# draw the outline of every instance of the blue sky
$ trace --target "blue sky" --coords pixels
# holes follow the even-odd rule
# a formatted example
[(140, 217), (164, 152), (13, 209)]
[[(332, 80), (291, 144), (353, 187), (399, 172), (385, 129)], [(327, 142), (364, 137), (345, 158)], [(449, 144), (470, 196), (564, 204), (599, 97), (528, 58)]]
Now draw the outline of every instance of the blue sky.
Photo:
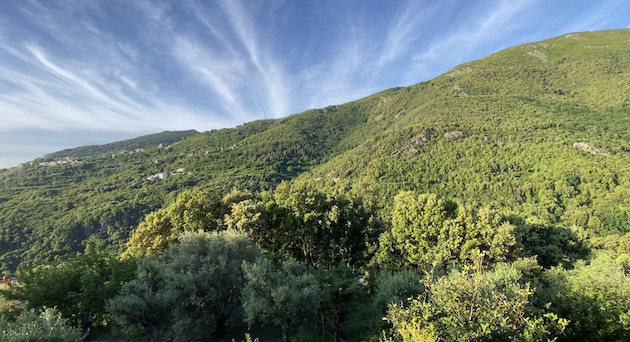
[(391, 87), (409, 85), (430, 79), (463, 62), (479, 58), (514, 45), (548, 38), (570, 32), (630, 27), (630, 2), (625, 0), (571, 1), (528, 0), (356, 1), (335, 0), (237, 1), (184, 0), (176, 1), (133, 0), (73, 1), (0, 0), (0, 168), (9, 167), (64, 148), (110, 142), (165, 130), (195, 129), (199, 131), (232, 126), (258, 119), (280, 117), (314, 108), (351, 101)]

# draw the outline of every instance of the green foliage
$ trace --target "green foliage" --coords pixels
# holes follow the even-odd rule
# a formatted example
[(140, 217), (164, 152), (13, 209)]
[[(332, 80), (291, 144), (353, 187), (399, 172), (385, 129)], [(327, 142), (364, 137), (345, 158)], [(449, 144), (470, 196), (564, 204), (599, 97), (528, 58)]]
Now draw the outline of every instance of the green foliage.
[(381, 271), (374, 276), (373, 283), (373, 302), (380, 312), (384, 314), (389, 304), (395, 304), (401, 307), (406, 307), (410, 299), (424, 293), (424, 285), (422, 281), (422, 276), (417, 272), (410, 270), (403, 270), (401, 271)]
[(260, 244), (270, 244), (267, 241), (267, 233), (270, 218), (263, 204), (253, 199), (247, 199), (240, 202), (231, 204), (231, 213), (225, 216), (224, 222), (228, 229), (244, 232), (246, 232)]
[[(368, 121), (374, 129), (368, 136), (362, 128), (355, 132), (366, 138), (354, 148), (344, 152), (327, 163), (318, 166), (299, 178), (319, 179), (322, 184), (336, 188), (349, 188), (365, 180), (374, 185), (382, 195), (380, 203), (392, 212), (393, 196), (401, 190), (414, 190), (420, 193), (434, 193), (445, 198), (458, 198), (475, 205), (481, 203), (518, 216), (536, 219), (536, 223), (561, 226), (586, 225), (602, 234), (628, 231), (628, 211), (623, 198), (629, 193), (627, 167), (629, 134), (623, 129), (628, 123), (628, 83), (619, 79), (620, 74), (611, 71), (629, 70), (630, 64), (627, 43), (628, 29), (577, 34), (511, 48), (480, 60), (464, 64), (431, 81), (374, 95), (377, 104), (371, 108)], [(591, 47), (605, 45), (611, 48), (595, 49)]]
[(9, 300), (3, 297), (2, 295), (6, 290), (8, 287), (8, 285), (0, 285), (0, 314), (10, 314), (14, 312), (19, 310), (23, 303), (17, 300)]
[(320, 303), (318, 315), (318, 324), (320, 336), (326, 337), (327, 333), (332, 334), (334, 341), (353, 339), (357, 339), (361, 336), (365, 336), (366, 328), (369, 328), (369, 322), (366, 322), (362, 311), (365, 310), (365, 303), (368, 299), (367, 295), (362, 285), (358, 283), (356, 274), (346, 264), (341, 264), (331, 269), (319, 269), (314, 273), (321, 287)]
[(220, 227), (223, 210), (221, 201), (208, 192), (196, 188), (179, 195), (174, 203), (165, 208), (149, 214), (132, 234), (123, 257), (143, 257), (147, 256), (156, 258), (162, 255), (170, 243), (177, 241), (178, 234), (188, 231), (217, 231)]
[(625, 340), (630, 339), (630, 280), (622, 265), (607, 252), (598, 252), (589, 262), (579, 261), (572, 270), (566, 270), (559, 268), (555, 268), (545, 273), (544, 278), (548, 285), (548, 291), (546, 299), (552, 303), (551, 309), (559, 315), (570, 320), (566, 335), (563, 340), (570, 341), (578, 339), (585, 341), (602, 341)]
[[(466, 63), (432, 80), (407, 87), (387, 90), (350, 103), (313, 110), (282, 119), (257, 121), (233, 128), (200, 133), (173, 144), (170, 148), (148, 147), (138, 152), (82, 158), (79, 162), (52, 166), (28, 165), (0, 171), (0, 251), (0, 267), (9, 270), (51, 262), (61, 256), (83, 251), (87, 239), (94, 236), (120, 252), (132, 231), (149, 213), (163, 207), (178, 194), (196, 186), (223, 194), (232, 189), (269, 190), (282, 181), (298, 178), (315, 182), (325, 193), (347, 193), (367, 185), (379, 196), (374, 207), (383, 208), (374, 217), (391, 218), (394, 196), (404, 190), (435, 194), (443, 198), (459, 199), (474, 206), (488, 206), (510, 215), (528, 218), (532, 224), (566, 227), (579, 226), (604, 235), (630, 232), (630, 210), (626, 204), (630, 188), (628, 116), (630, 85), (623, 76), (630, 70), (628, 29), (574, 34), (510, 48), (483, 59)], [(173, 176), (153, 183), (145, 177), (160, 172), (171, 172)], [(185, 167), (186, 173), (174, 172)]]
[(210, 232), (185, 232), (178, 237), (178, 242), (170, 245), (160, 262), (150, 259), (141, 260), (137, 278), (124, 284), (120, 294), (108, 303), (108, 309), (118, 323), (124, 328), (140, 327), (146, 331), (152, 339), (157, 339), (160, 330), (176, 341), (186, 341), (210, 338), (212, 334), (222, 337), (225, 332), (227, 320), (240, 318), (241, 292), (245, 279), (240, 265), (244, 262), (253, 262), (260, 254), (257, 248), (246, 235), (232, 231)]
[(425, 327), (421, 327), (418, 322), (408, 322), (404, 321), (399, 324), (396, 328), (395, 332), (396, 336), (394, 338), (388, 337), (383, 330), (383, 337), (379, 340), (382, 342), (391, 342), (398, 341), (399, 339), (403, 342), (434, 342), (438, 341), (434, 326), (430, 323)]
[(369, 265), (373, 268), (380, 269), (378, 268), (393, 270), (403, 270), (408, 269), (409, 263), (405, 257), (400, 252), (398, 244), (391, 231), (392, 230), (387, 230), (380, 235), (378, 248)]
[[(220, 335), (227, 313), (234, 322), (240, 317), (238, 298), (242, 295), (246, 320), (280, 324), (287, 340), (291, 324), (310, 323), (299, 335), (306, 340), (377, 338), (408, 341), (457, 340), (535, 340), (555, 338), (571, 320), (560, 339), (610, 340), (627, 338), (630, 317), (626, 274), (630, 269), (630, 183), (629, 82), (623, 77), (630, 69), (630, 29), (573, 34), (510, 48), (478, 61), (468, 62), (428, 82), (387, 90), (347, 104), (315, 110), (277, 120), (254, 121), (237, 127), (196, 134), (189, 132), (164, 133), (104, 146), (90, 146), (53, 155), (74, 157), (54, 165), (32, 163), (0, 172), (0, 269), (7, 271), (39, 265), (49, 265), (18, 273), (21, 285), (3, 291), (28, 307), (54, 306), (73, 323), (88, 327), (102, 320), (104, 301), (119, 293), (106, 308), (124, 330), (143, 329), (153, 342), (159, 337), (182, 340)], [(253, 258), (253, 245), (227, 233), (208, 233), (227, 229), (244, 232), (271, 255), (297, 258), (275, 264), (265, 259), (239, 268), (242, 260)], [(394, 336), (368, 336), (384, 304), (403, 302), (389, 310)], [(364, 292), (348, 267), (378, 272), (371, 280), (373, 292)], [(441, 278), (426, 278), (422, 285), (409, 269), (459, 270)], [(134, 257), (151, 256), (161, 260), (141, 259), (135, 280), (130, 277)], [(146, 176), (169, 171), (170, 178), (149, 182)], [(125, 262), (101, 253), (118, 253), (126, 249)], [(167, 138), (176, 140), (169, 147), (150, 147)], [(390, 229), (382, 229), (381, 222), (391, 222)]]
[(538, 264), (546, 268), (553, 266), (562, 265), (570, 266), (577, 260), (586, 258), (590, 251), (589, 242), (583, 231), (577, 228), (570, 229), (568, 228), (524, 223), (522, 224), (517, 224), (514, 234), (523, 257), (528, 257), (535, 256)]
[(134, 151), (140, 149), (156, 147), (160, 145), (169, 145), (200, 133), (192, 129), (186, 131), (166, 131), (159, 133), (147, 135), (135, 138), (108, 144), (100, 145), (84, 146), (60, 151), (46, 155), (44, 159), (52, 159), (69, 157), (74, 158), (81, 158), (93, 156), (97, 156), (115, 153), (119, 153), (122, 151)]
[(515, 228), (496, 211), (486, 208), (478, 209), (463, 205), (457, 206), (453, 203), (446, 201), (433, 194), (423, 194), (416, 196), (410, 192), (402, 192), (395, 197), (391, 233), (381, 236), (381, 250), (376, 260), (387, 260), (389, 256), (399, 254), (411, 265), (421, 268), (436, 266), (445, 266), (453, 264), (471, 265), (477, 260), (483, 260), (487, 263), (501, 262), (514, 257), (516, 242), (513, 232)]
[(361, 198), (355, 196), (323, 192), (317, 189), (311, 181), (303, 183), (282, 183), (271, 193), (264, 193), (259, 203), (249, 200), (232, 205), (232, 212), (225, 220), (228, 226), (247, 232), (255, 241), (265, 249), (291, 256), (318, 267), (331, 268), (342, 263), (354, 266), (364, 266), (369, 257), (370, 248), (376, 239), (378, 231), (378, 225), (369, 210), (364, 205)]
[(593, 245), (598, 248), (602, 248), (608, 250), (618, 263), (622, 265), (626, 273), (630, 272), (630, 233), (627, 233), (623, 235), (614, 234), (604, 237), (598, 238), (594, 238), (592, 242)]
[(412, 192), (403, 192), (394, 197), (394, 208), (392, 220), (392, 234), (398, 244), (399, 248), (403, 253), (409, 263), (415, 265), (430, 265), (434, 259), (432, 254), (429, 253), (438, 242), (438, 238), (444, 222), (449, 215), (448, 210), (448, 203), (434, 195), (423, 194), (416, 197)]
[(498, 262), (504, 262), (515, 257), (517, 244), (514, 235), (515, 227), (496, 211), (485, 207), (479, 209), (459, 205), (456, 218), (445, 221), (442, 230), (438, 239), (439, 243), (436, 249), (436, 258), (442, 264), (457, 263), (470, 265), (479, 260), (483, 260), (484, 263), (491, 264)]
[(2, 295), (9, 299), (24, 301), (27, 307), (37, 309), (45, 307), (55, 307), (66, 318), (80, 325), (84, 334), (87, 334), (92, 326), (98, 323), (105, 313), (105, 305), (107, 301), (118, 293), (122, 282), (132, 279), (135, 271), (135, 263), (131, 261), (120, 260), (109, 254), (84, 254), (54, 265), (48, 265), (18, 272), (19, 285), (12, 286), (3, 291)]
[[(245, 340), (241, 342), (259, 342), (259, 339), (258, 338), (252, 339), (250, 335), (249, 334), (245, 334)], [(233, 338), (232, 342), (236, 342)]]
[(552, 338), (562, 333), (568, 322), (552, 313), (538, 312), (531, 304), (533, 291), (527, 283), (523, 284), (521, 280), (522, 274), (515, 267), (499, 263), (494, 270), (483, 272), (479, 270), (472, 272), (451, 271), (447, 276), (434, 280), (429, 277), (425, 280), (426, 294), (411, 301), (409, 307), (405, 308), (395, 305), (390, 306), (388, 320), (393, 324), (396, 331), (409, 341), (409, 336), (418, 335), (429, 340), (454, 341), (534, 341)]
[(176, 341), (188, 341), (206, 337), (215, 332), (220, 338), (224, 335), (228, 319), (240, 318), (241, 300), (241, 291), (245, 283), (245, 279), (241, 266), (245, 262), (254, 262), (260, 255), (259, 250), (246, 235), (232, 231), (210, 233), (206, 232), (186, 233), (179, 236), (179, 243), (171, 246), (166, 253), (162, 265), (163, 271), (168, 277), (166, 286), (173, 295), (171, 313), (171, 327)]
[(81, 329), (74, 328), (68, 324), (68, 320), (62, 317), (61, 313), (52, 308), (46, 308), (39, 312), (33, 309), (27, 310), (15, 318), (15, 321), (7, 321), (4, 317), (0, 316), (0, 342), (38, 342), (42, 341), (53, 342), (78, 342), (82, 340)]
[(243, 263), (243, 270), (245, 274), (246, 282), (243, 292), (243, 306), (246, 321), (251, 324), (258, 321), (265, 323), (270, 323), (282, 327), (284, 342), (290, 342), (290, 327), (292, 323), (300, 322), (304, 318), (315, 315), (320, 303), (321, 291), (320, 285), (314, 275), (310, 272), (305, 264), (292, 259), (284, 260), (277, 265), (265, 258), (260, 258), (254, 264)]
[(123, 284), (118, 295), (114, 297), (107, 302), (106, 310), (123, 330), (130, 332), (137, 328), (145, 330), (151, 342), (157, 342), (160, 329), (164, 329), (170, 321), (170, 312), (173, 294), (169, 292), (165, 284), (166, 280), (162, 274), (163, 270), (159, 262), (152, 259), (145, 258), (138, 260), (136, 278)]

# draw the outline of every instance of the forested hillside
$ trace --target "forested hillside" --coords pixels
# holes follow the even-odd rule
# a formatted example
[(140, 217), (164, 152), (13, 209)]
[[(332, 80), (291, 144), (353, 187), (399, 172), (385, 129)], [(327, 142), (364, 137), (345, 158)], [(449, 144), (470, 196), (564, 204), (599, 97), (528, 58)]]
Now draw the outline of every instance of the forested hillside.
[(453, 341), (629, 341), (630, 335), (630, 148), (630, 29), (570, 34), (508, 49), (482, 59), (463, 64), (432, 80), (404, 88), (390, 89), (347, 104), (306, 111), (283, 119), (256, 121), (233, 128), (201, 133), (185, 132), (171, 134), (186, 139), (154, 147), (155, 137), (141, 137), (134, 142), (150, 144), (131, 149), (130, 141), (63, 152), (0, 173), (0, 268), (14, 278), (4, 279), (0, 292), (0, 341), (34, 339), (71, 341), (88, 340), (103, 332), (133, 341), (292, 341), (360, 341), (383, 342)]
[[(0, 248), (3, 252), (0, 258), (1, 269), (14, 270), (21, 261), (25, 266), (45, 263), (59, 256), (83, 250), (89, 238), (119, 248), (127, 240), (130, 230), (138, 224), (145, 215), (172, 201), (179, 192), (197, 186), (227, 192), (234, 188), (255, 190), (268, 189), (324, 161), (345, 148), (341, 145), (351, 131), (364, 123), (370, 100), (360, 102), (314, 110), (282, 119), (251, 122), (235, 128), (212, 131), (198, 134), (173, 144), (128, 150), (85, 158), (67, 158), (65, 153), (57, 153), (62, 157), (57, 164), (54, 160), (38, 160), (28, 165), (0, 171)], [(161, 173), (168, 173), (170, 177), (151, 181), (146, 178)], [(93, 147), (93, 151), (103, 150)]]
[(125, 151), (134, 151), (137, 149), (151, 148), (163, 145), (169, 145), (176, 142), (199, 133), (194, 130), (188, 130), (186, 131), (167, 131), (159, 133), (147, 135), (135, 138), (103, 145), (92, 145), (63, 150), (46, 155), (43, 159), (72, 158), (81, 158), (95, 156), (102, 156), (107, 154), (118, 153)]
[(352, 187), (358, 184), (369, 184), (378, 188), (383, 206), (388, 207), (392, 197), (402, 189), (435, 193), (466, 202), (493, 205), (511, 214), (522, 216), (537, 222), (587, 227), (602, 234), (630, 231), (629, 218), (630, 171), (626, 166), (630, 160), (630, 77), (629, 30), (570, 34), (545, 41), (513, 47), (480, 60), (458, 66), (436, 79), (380, 95), (377, 105), (370, 109), (368, 119), (370, 130), (357, 130), (356, 135), (367, 137), (363, 142), (301, 176), (332, 187)]
[[(351, 103), (312, 110), (282, 119), (251, 122), (238, 127), (201, 133), (172, 144), (135, 150), (135, 146), (121, 143), (107, 148), (88, 147), (49, 155), (53, 157), (91, 157), (70, 159), (54, 165), (40, 165), (39, 161), (0, 172), (0, 261), (3, 269), (14, 270), (21, 263), (25, 266), (47, 262), (57, 257), (82, 250), (90, 239), (120, 249), (127, 240), (130, 232), (147, 214), (173, 201), (178, 193), (195, 186), (226, 193), (234, 188), (256, 191), (274, 188), (282, 179), (314, 180), (319, 189), (369, 191), (378, 203), (380, 217), (390, 217), (392, 199), (401, 189), (436, 194), (453, 200), (493, 206), (508, 215), (514, 215), (538, 223), (585, 227), (601, 235), (629, 232), (629, 185), (630, 138), (627, 128), (630, 122), (630, 30), (616, 30), (587, 33), (576, 33), (508, 49), (483, 59), (460, 65), (436, 79), (403, 88), (391, 89)], [(146, 177), (167, 172), (171, 177), (149, 181)], [(128, 150), (123, 153), (110, 153), (113, 146)]]

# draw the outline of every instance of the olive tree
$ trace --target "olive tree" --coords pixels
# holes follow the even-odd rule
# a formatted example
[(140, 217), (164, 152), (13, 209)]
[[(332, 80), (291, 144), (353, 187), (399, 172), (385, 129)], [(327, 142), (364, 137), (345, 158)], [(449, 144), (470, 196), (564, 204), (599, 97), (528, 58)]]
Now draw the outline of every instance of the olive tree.
[(125, 284), (119, 296), (110, 302), (108, 308), (112, 314), (122, 326), (135, 325), (145, 329), (153, 341), (157, 338), (160, 328), (168, 326), (167, 334), (176, 341), (186, 341), (209, 338), (213, 334), (220, 336), (224, 335), (228, 319), (238, 317), (241, 311), (241, 293), (245, 280), (241, 266), (244, 261), (253, 262), (259, 255), (259, 250), (245, 234), (228, 230), (219, 232), (184, 232), (166, 251), (161, 261), (146, 259), (140, 263), (138, 279)]
[(145, 330), (149, 336), (149, 342), (158, 342), (159, 330), (167, 325), (170, 320), (170, 309), (173, 304), (172, 296), (166, 290), (165, 284), (166, 280), (161, 264), (155, 260), (146, 258), (138, 260), (138, 266), (136, 278), (123, 284), (119, 294), (115, 297), (108, 301), (106, 308), (109, 313), (117, 324), (125, 330), (129, 331), (138, 328)]
[(206, 338), (213, 333), (222, 337), (226, 331), (226, 324), (230, 318), (239, 317), (241, 310), (241, 292), (246, 280), (241, 267), (243, 262), (254, 262), (260, 255), (259, 248), (244, 234), (229, 230), (218, 232), (188, 232), (178, 236), (179, 243), (171, 246), (164, 255), (163, 266), (169, 277), (165, 285), (173, 295), (174, 304), (172, 308), (172, 329), (176, 340), (186, 341), (196, 338)]
[(277, 264), (265, 258), (261, 258), (253, 263), (243, 263), (243, 269), (245, 274), (246, 282), (243, 292), (243, 306), (245, 313), (245, 320), (251, 324), (256, 321), (268, 322), (282, 327), (283, 341), (290, 342), (290, 328), (291, 324), (310, 315), (314, 315), (318, 309), (321, 292), (320, 286), (315, 276), (310, 272), (306, 265), (293, 259), (289, 259)]

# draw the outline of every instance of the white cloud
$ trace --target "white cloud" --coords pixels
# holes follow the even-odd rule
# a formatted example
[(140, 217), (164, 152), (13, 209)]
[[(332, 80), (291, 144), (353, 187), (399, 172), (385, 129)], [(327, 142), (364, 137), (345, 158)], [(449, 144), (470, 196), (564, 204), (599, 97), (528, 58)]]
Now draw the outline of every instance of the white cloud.
[(434, 66), (449, 64), (453, 66), (470, 59), (471, 51), (497, 39), (501, 36), (507, 34), (514, 29), (521, 26), (526, 22), (530, 25), (531, 17), (522, 13), (529, 7), (534, 5), (539, 0), (519, 0), (513, 1), (503, 0), (491, 5), (485, 10), (478, 12), (471, 12), (464, 21), (456, 23), (451, 30), (444, 32), (433, 39), (434, 43), (411, 58), (418, 63), (414, 74), (436, 76)]
[(220, 96), (224, 108), (234, 116), (243, 114), (243, 109), (240, 105), (238, 99), (238, 87), (242, 66), (239, 60), (230, 56), (226, 58), (216, 55), (212, 51), (204, 49), (201, 44), (182, 36), (177, 36), (171, 48), (171, 52), (179, 62), (182, 68), (186, 69), (197, 79), (209, 87)]
[(148, 58), (134, 46), (98, 28), (87, 17), (77, 22), (70, 20), (76, 16), (84, 15), (65, 8), (51, 10), (38, 2), (27, 10), (21, 11), (37, 26), (53, 37), (53, 41), (44, 41), (34, 36), (16, 39), (7, 34), (0, 36), (0, 88), (4, 87), (8, 89), (0, 94), (0, 114), (3, 120), (2, 131), (36, 128), (45, 128), (51, 130), (90, 129), (138, 131), (172, 129), (207, 129), (221, 127), (229, 123), (220, 118), (210, 119), (205, 116), (213, 110), (201, 111), (174, 97), (164, 97), (152, 79), (159, 78), (140, 63)]
[(263, 82), (255, 87), (264, 90), (263, 94), (268, 98), (268, 108), (274, 116), (283, 116), (288, 115), (288, 101), (289, 97), (288, 86), (289, 86), (285, 72), (280, 63), (276, 62), (282, 58), (273, 55), (269, 50), (261, 47), (267, 45), (273, 45), (273, 40), (268, 44), (264, 44), (263, 39), (257, 32), (255, 20), (249, 12), (236, 1), (221, 1), (220, 4), (226, 14), (228, 19), (241, 43), (245, 46), (248, 56), (254, 67), (254, 70), (260, 77)]
[[(51, 131), (86, 130), (141, 132), (194, 128), (200, 130), (230, 126), (266, 116), (282, 116), (312, 108), (351, 101), (389, 87), (407, 85), (428, 79), (458, 64), (524, 41), (542, 39), (562, 32), (608, 28), (621, 20), (625, 23), (630, 4), (622, 0), (611, 0), (597, 3), (547, 2), (540, 0), (493, 0), (486, 2), (443, 1), (439, 2), (412, 1), (382, 4), (370, 2), (261, 2), (187, 0), (179, 2), (140, 0), (129, 2), (52, 2), (30, 0), (15, 3), (14, 13), (0, 15), (0, 129), (3, 134), (15, 130), (42, 129)], [(561, 9), (571, 6), (570, 15)], [(382, 13), (374, 11), (380, 6), (384, 9)]]
[(401, 57), (404, 57), (412, 46), (421, 36), (423, 32), (421, 27), (429, 21), (432, 16), (437, 15), (436, 10), (441, 7), (435, 4), (431, 7), (424, 8), (422, 4), (416, 1), (409, 1), (404, 9), (392, 20), (391, 27), (388, 29), (384, 45), (376, 63), (377, 67), (389, 63)]
[[(630, 11), (630, 2), (623, 0), (612, 0), (606, 1), (602, 0), (592, 4), (592, 6), (585, 11), (577, 18), (571, 22), (564, 25), (559, 34), (571, 32), (597, 30), (607, 28), (615, 28), (610, 26), (611, 23), (617, 21), (618, 17), (616, 16), (627, 16)], [(629, 23), (626, 27), (630, 26)]]

